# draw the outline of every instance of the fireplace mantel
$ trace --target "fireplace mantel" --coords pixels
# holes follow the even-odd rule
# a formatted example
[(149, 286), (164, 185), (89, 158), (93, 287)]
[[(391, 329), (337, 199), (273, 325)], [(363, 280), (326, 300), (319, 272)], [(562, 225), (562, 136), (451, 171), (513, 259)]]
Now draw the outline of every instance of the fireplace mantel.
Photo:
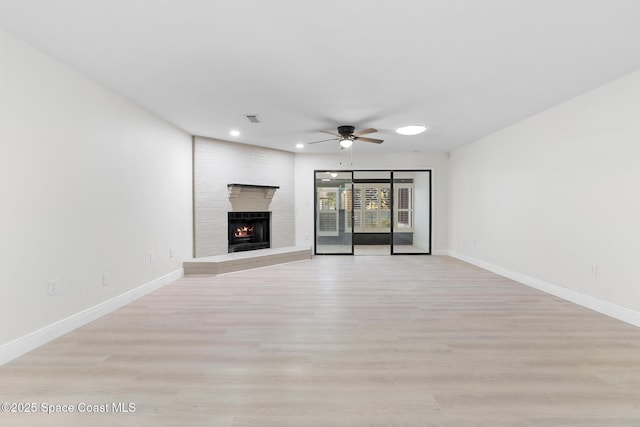
[(279, 186), (252, 185), (246, 184), (240, 184), (234, 183), (227, 185), (230, 199), (234, 199), (239, 197), (242, 192), (246, 190), (253, 192), (262, 191), (265, 199), (271, 200), (274, 195), (276, 190), (280, 188)]

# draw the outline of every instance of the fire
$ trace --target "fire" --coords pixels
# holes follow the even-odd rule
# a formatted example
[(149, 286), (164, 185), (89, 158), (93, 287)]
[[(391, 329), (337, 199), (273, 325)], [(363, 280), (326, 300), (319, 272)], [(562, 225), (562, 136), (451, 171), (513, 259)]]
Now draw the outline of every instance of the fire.
[(238, 227), (236, 230), (234, 234), (235, 237), (248, 237), (252, 235), (254, 228), (253, 226), (245, 225), (246, 226)]

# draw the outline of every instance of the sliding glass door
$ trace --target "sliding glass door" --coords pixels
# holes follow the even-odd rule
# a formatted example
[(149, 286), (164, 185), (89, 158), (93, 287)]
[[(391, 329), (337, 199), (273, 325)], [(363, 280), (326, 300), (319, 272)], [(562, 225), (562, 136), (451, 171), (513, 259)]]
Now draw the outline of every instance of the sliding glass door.
[(352, 232), (353, 228), (353, 175), (351, 171), (345, 172), (315, 171), (315, 253), (320, 255), (329, 254), (338, 254), (353, 255), (353, 248)]
[(431, 254), (431, 170), (416, 170), (409, 171), (315, 171), (315, 254), (319, 255), (342, 254), (346, 255), (423, 254)]

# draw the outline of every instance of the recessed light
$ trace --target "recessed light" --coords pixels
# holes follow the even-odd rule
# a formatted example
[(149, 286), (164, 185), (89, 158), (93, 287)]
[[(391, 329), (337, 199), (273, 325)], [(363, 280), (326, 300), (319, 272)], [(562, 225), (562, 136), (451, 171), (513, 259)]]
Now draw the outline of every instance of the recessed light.
[(232, 130), (228, 133), (232, 136), (236, 137), (240, 135), (240, 132), (237, 130)]
[(409, 125), (403, 126), (397, 129), (396, 130), (397, 133), (403, 135), (416, 135), (421, 133), (427, 130), (427, 126), (423, 125), (417, 125), (413, 124), (415, 125)]
[(296, 143), (296, 148), (301, 149), (305, 148), (304, 147), (304, 144), (300, 143), (298, 143), (297, 145)]

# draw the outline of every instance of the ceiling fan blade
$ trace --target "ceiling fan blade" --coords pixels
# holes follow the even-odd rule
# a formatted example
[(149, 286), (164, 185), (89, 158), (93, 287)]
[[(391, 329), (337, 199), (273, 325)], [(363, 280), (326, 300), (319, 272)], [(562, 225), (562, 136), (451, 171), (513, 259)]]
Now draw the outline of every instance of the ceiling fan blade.
[(335, 141), (340, 139), (338, 138), (332, 138), (330, 139), (329, 139), (317, 141), (306, 143), (309, 144), (314, 144), (324, 142), (331, 141)]
[(342, 136), (338, 133), (332, 131), (328, 131), (322, 130), (319, 132), (321, 132), (337, 136), (337, 137), (341, 137)]
[(353, 135), (357, 137), (363, 135), (369, 134), (372, 133), (377, 132), (377, 130), (373, 128), (369, 128), (367, 129), (361, 130), (353, 133)]
[(358, 141), (361, 141), (366, 142), (375, 143), (379, 144), (383, 142), (383, 140), (374, 138), (361, 137), (357, 137), (356, 135), (355, 139)]

